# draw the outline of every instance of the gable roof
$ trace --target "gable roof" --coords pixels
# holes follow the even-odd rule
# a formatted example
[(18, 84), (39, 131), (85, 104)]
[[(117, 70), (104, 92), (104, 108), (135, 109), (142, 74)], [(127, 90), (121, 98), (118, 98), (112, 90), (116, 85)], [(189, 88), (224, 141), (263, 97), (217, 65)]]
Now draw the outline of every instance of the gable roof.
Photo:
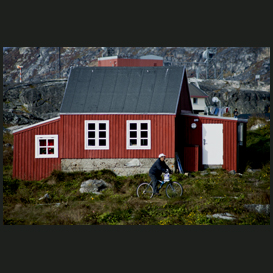
[(209, 96), (206, 93), (192, 83), (189, 84), (189, 88), (190, 96), (193, 97), (197, 97), (206, 98)]
[(63, 100), (59, 114), (85, 114), (90, 113), (94, 114), (103, 113), (155, 113), (176, 114), (179, 99), (183, 80), (186, 72), (185, 67), (78, 67), (71, 68)]

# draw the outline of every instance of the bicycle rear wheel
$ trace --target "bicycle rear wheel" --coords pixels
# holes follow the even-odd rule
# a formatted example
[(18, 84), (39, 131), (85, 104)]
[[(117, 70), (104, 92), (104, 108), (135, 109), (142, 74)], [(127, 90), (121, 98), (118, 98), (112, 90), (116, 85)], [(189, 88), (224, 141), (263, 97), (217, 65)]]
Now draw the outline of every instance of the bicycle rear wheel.
[(183, 192), (183, 188), (181, 184), (177, 182), (172, 182), (168, 184), (166, 188), (166, 194), (168, 198), (173, 198), (177, 197), (182, 196)]
[(148, 183), (143, 183), (139, 185), (136, 192), (137, 192), (137, 196), (139, 197), (146, 198), (152, 198), (153, 194), (153, 190), (152, 186)]

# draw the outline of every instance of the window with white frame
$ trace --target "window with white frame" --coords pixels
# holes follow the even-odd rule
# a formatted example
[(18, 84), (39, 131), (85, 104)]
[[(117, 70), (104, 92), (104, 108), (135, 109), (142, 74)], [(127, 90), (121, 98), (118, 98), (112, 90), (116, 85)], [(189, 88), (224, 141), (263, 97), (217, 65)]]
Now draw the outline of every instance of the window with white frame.
[(126, 145), (127, 149), (151, 149), (151, 121), (149, 120), (127, 120), (127, 136)]
[(85, 149), (91, 149), (89, 150), (95, 149), (99, 150), (100, 149), (109, 149), (109, 121), (107, 120), (86, 120), (85, 123)]
[(193, 98), (193, 102), (194, 104), (198, 104), (198, 98)]
[(58, 158), (58, 135), (35, 135), (35, 158)]

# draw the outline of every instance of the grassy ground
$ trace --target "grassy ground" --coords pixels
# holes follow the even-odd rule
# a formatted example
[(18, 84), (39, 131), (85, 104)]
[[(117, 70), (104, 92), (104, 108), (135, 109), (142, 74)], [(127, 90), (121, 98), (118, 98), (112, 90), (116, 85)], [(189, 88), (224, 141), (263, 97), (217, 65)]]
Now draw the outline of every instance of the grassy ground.
[[(146, 200), (140, 199), (136, 196), (136, 188), (142, 181), (150, 181), (147, 174), (124, 177), (120, 177), (108, 170), (94, 171), (89, 173), (81, 172), (66, 173), (61, 171), (53, 171), (50, 177), (40, 181), (23, 181), (12, 178), (12, 148), (5, 144), (13, 142), (11, 135), (4, 134), (3, 141), (4, 152), (3, 165), (3, 223), (9, 225), (19, 224), (26, 225), (139, 225), (270, 225), (270, 216), (250, 211), (244, 208), (244, 204), (270, 204), (270, 163), (268, 159), (258, 160), (253, 155), (246, 169), (257, 165), (261, 170), (254, 172), (245, 171), (242, 175), (237, 174), (233, 175), (222, 169), (214, 170), (207, 169), (208, 174), (203, 176), (201, 172), (192, 173), (189, 177), (178, 173), (173, 175), (173, 180), (180, 182), (184, 190), (183, 196), (174, 200), (167, 199), (164, 186), (161, 196)], [(253, 149), (252, 153), (269, 157), (269, 152), (270, 124), (263, 129), (248, 133), (247, 149)], [(107, 189), (100, 195), (84, 193), (79, 192), (81, 183), (88, 179), (102, 179), (113, 186)], [(235, 220), (228, 220), (206, 217), (217, 213), (229, 213), (235, 216)], [(38, 199), (47, 193), (52, 197), (48, 202)]]

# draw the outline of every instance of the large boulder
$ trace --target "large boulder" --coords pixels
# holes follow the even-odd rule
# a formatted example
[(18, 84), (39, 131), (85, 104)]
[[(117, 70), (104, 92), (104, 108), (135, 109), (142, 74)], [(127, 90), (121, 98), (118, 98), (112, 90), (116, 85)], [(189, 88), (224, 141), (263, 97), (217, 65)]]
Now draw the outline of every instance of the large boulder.
[(102, 191), (109, 187), (112, 187), (112, 185), (108, 183), (103, 180), (91, 180), (92, 179), (82, 182), (81, 186), (79, 191), (82, 193), (88, 193), (101, 194), (101, 190)]

